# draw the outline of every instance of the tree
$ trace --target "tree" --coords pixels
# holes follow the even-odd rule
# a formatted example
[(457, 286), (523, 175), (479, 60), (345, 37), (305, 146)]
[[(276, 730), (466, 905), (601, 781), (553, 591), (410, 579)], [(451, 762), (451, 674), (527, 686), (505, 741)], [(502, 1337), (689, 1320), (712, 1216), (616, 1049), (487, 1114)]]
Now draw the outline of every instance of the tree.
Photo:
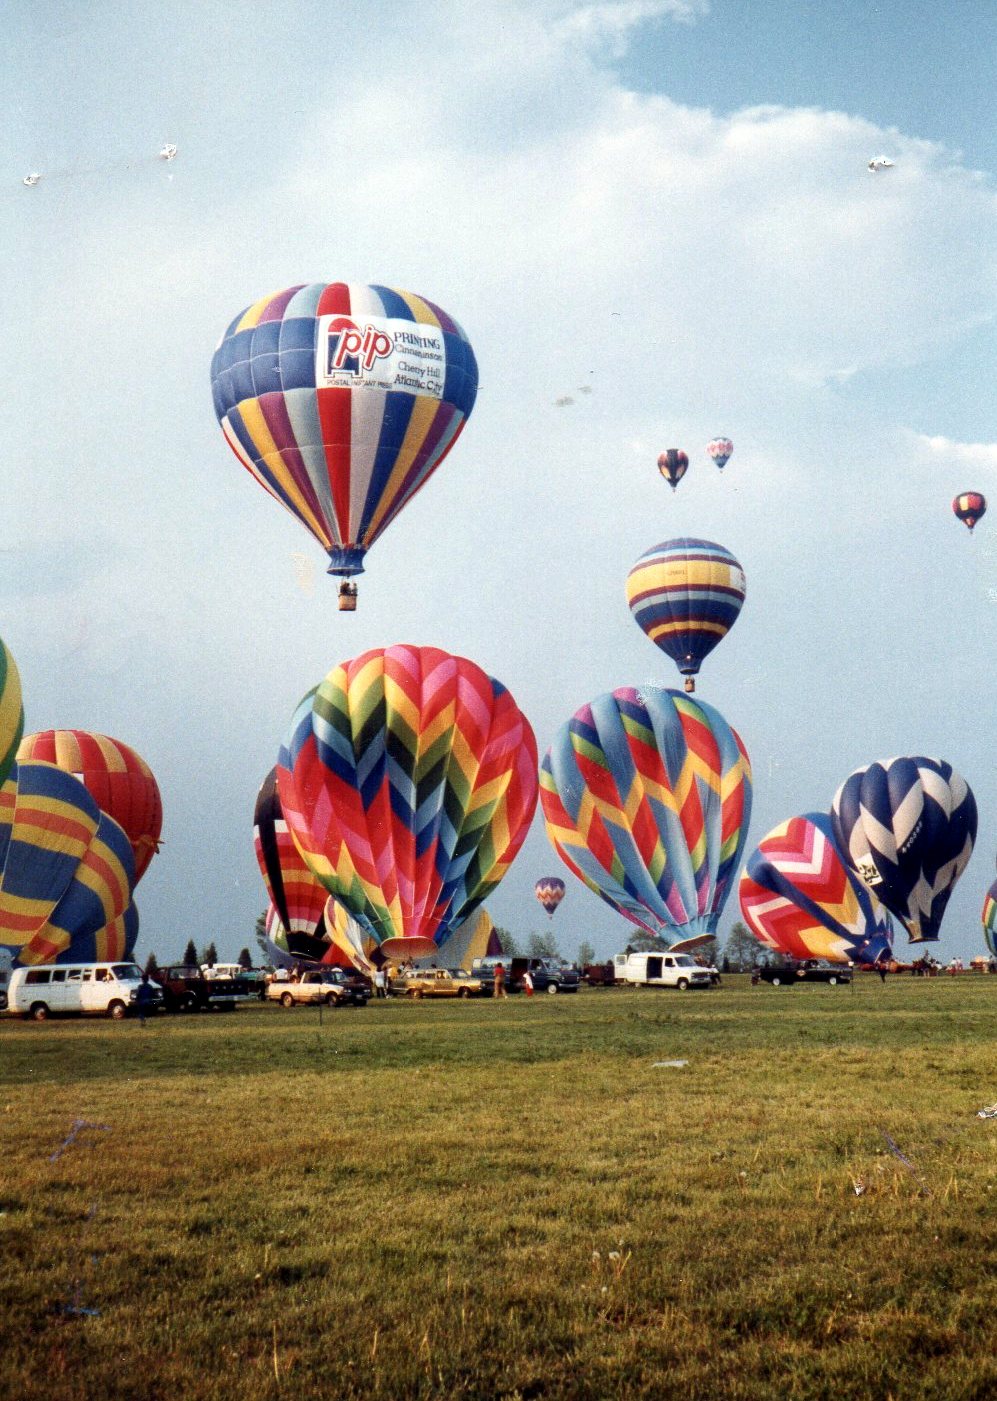
[(701, 961), (704, 965), (715, 966), (717, 960), (719, 956), (719, 948), (717, 939), (714, 936), (709, 942), (694, 950), (693, 955), (697, 961)]
[(659, 936), (652, 935), (648, 933), (642, 933), (633, 937), (628, 944), (625, 953), (638, 952), (665, 952), (669, 946), (669, 941)]
[(255, 923), (254, 935), (264, 963), (269, 966), (271, 955), (266, 935), (266, 912), (262, 912), (258, 917)]
[(158, 961), (154, 952), (150, 952), (145, 964), (144, 971), (150, 978), (154, 978), (159, 969)]
[(582, 968), (595, 962), (596, 956), (594, 946), (587, 940), (583, 940), (579, 943), (578, 952), (578, 964)]
[(213, 967), (218, 961), (218, 956), (215, 944), (212, 940), (206, 947), (203, 952), (201, 963), (209, 967)]
[(183, 964), (190, 966), (196, 966), (198, 963), (197, 950), (194, 942), (191, 938), (186, 945), (183, 957)]
[(512, 931), (500, 926), (495, 926), (493, 931), (501, 946), (502, 953), (509, 957), (519, 957), (521, 952), (518, 941)]
[(737, 921), (731, 928), (724, 951), (724, 955), (732, 971), (739, 972), (749, 971), (754, 965), (767, 961), (762, 947), (742, 921)]
[(250, 971), (253, 967), (251, 954), (247, 948), (243, 948), (238, 955), (238, 962), (241, 968), (246, 971)]
[(528, 953), (530, 957), (551, 957), (556, 958), (561, 957), (556, 938), (552, 930), (541, 934), (532, 931), (528, 940)]

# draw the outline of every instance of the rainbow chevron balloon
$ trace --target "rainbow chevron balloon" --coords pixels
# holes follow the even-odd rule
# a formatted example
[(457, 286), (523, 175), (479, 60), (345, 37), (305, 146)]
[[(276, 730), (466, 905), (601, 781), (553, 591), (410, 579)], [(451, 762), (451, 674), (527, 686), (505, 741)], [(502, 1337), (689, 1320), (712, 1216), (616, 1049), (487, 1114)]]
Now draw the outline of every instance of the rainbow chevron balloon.
[(668, 540), (644, 552), (627, 577), (627, 600), (636, 621), (648, 637), (674, 661), (680, 673), (687, 677), (686, 690), (691, 691), (703, 660), (725, 636), (737, 618), (745, 597), (745, 577), (738, 560), (723, 546), (709, 541), (691, 538)]
[(752, 796), (751, 764), (740, 738), (716, 709), (673, 690), (622, 688), (584, 705), (557, 734), (541, 768), (541, 799), (548, 835), (565, 864), (594, 892), (633, 923), (672, 942), (714, 932), (746, 840)]
[(893, 930), (889, 916), (877, 899), (847, 867), (835, 843), (830, 816), (812, 812), (784, 822), (770, 832), (749, 858), (739, 884), (740, 911), (762, 945), (796, 959), (818, 958), (836, 962), (874, 963), (891, 958)]
[(997, 957), (997, 880), (991, 886), (984, 899), (982, 914), (982, 923), (987, 946), (992, 956)]
[(131, 901), (135, 868), (131, 845), (121, 827), (100, 810), (79, 779), (46, 762), (16, 763), (11, 777), (0, 789), (0, 945), (19, 964), (116, 959), (130, 955), (139, 928)]
[(299, 705), (277, 765), (278, 791), (283, 812), (298, 847), (316, 878), (372, 933), (387, 956), (417, 958), (439, 947), (501, 880), (525, 838), (537, 801), (536, 745), (532, 729), (507, 690), (472, 662), (434, 648), (399, 645), (371, 651), (336, 667)]
[(20, 679), (17, 667), (12, 656), (4, 643), (0, 639), (0, 784), (5, 782), (12, 768), (23, 731), (24, 717)]

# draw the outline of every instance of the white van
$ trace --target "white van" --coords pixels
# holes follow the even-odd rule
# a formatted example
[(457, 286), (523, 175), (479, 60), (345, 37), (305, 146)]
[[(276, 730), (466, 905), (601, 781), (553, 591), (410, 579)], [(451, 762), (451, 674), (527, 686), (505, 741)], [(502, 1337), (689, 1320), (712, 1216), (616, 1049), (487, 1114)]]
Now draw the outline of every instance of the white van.
[(710, 987), (713, 981), (710, 969), (699, 966), (688, 953), (641, 953), (617, 954), (614, 959), (615, 980), (638, 986), (669, 986), (684, 990), (696, 987)]
[[(17, 968), (11, 973), (7, 991), (9, 1013), (44, 1020), (52, 1014), (77, 1013), (102, 1014), (120, 1020), (135, 1004), (143, 973), (137, 964), (125, 962), (107, 963), (48, 965)], [(151, 983), (154, 993), (150, 1010), (162, 999), (162, 990), (157, 983)]]

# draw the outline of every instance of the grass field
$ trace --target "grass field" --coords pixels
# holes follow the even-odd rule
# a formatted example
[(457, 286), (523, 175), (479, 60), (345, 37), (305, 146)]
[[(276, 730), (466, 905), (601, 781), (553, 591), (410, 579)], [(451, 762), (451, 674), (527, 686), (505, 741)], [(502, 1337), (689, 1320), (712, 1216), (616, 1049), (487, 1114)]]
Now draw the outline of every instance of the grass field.
[(867, 980), (848, 987), (753, 988), (741, 977), (705, 993), (617, 989), (503, 1002), (383, 1004), (338, 1012), (247, 1005), (235, 1013), (159, 1019), (144, 1030), (131, 1021), (0, 1022), (0, 1308), (0, 1396), (62, 1398), (506, 1397), (511, 1398), (991, 1398), (997, 1394), (997, 1126), (975, 1114), (997, 1099), (997, 977)]

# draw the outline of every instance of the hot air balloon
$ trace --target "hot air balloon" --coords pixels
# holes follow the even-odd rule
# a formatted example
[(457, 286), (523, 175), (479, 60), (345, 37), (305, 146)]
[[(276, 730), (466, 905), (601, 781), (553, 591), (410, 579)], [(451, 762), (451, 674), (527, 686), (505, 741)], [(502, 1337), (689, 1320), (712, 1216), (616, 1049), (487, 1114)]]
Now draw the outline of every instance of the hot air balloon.
[(702, 661), (724, 637), (737, 618), (745, 597), (745, 574), (735, 557), (724, 546), (701, 539), (683, 538), (665, 541), (643, 553), (627, 577), (627, 600), (636, 621), (649, 638), (673, 660), (686, 681), (685, 690), (692, 693)]
[(971, 533), (979, 520), (986, 513), (987, 505), (985, 497), (979, 492), (970, 491), (957, 495), (952, 502), (952, 509), (957, 518), (965, 524)]
[(680, 449), (670, 448), (660, 454), (657, 460), (659, 471), (664, 478), (668, 481), (673, 491), (688, 469), (689, 463), (688, 455)]
[(707, 452), (718, 468), (722, 470), (732, 454), (734, 449), (733, 442), (728, 438), (719, 437), (712, 440), (707, 444)]
[(5, 782), (12, 768), (23, 731), (24, 718), (20, 679), (17, 667), (12, 656), (4, 643), (0, 639), (0, 785)]
[(876, 963), (891, 958), (893, 929), (888, 915), (874, 895), (846, 865), (835, 843), (829, 815), (810, 813), (787, 820), (768, 834), (748, 859), (739, 884), (740, 909), (751, 930), (764, 946), (795, 959), (819, 958), (834, 962)]
[(306, 526), (330, 554), (329, 574), (344, 576), (339, 606), (347, 612), (355, 609), (356, 587), (349, 578), (362, 572), (365, 553), (441, 463), (458, 437), (475, 402), (478, 374), (474, 354), (464, 332), (447, 313), (417, 295), (381, 286), (337, 283), (299, 285), (263, 299), (234, 319), (215, 352), (211, 372), (215, 411), (230, 447), (259, 483)]
[(78, 778), (103, 811), (123, 829), (131, 845), (135, 864), (135, 884), (141, 878), (159, 847), (163, 813), (158, 784), (147, 763), (128, 745), (102, 734), (76, 730), (47, 730), (24, 737), (18, 752), (18, 762), (41, 761), (51, 763)]
[(375, 938), (387, 958), (414, 958), (433, 953), (497, 885), (524, 841), (537, 801), (536, 744), (531, 727), (507, 690), (472, 662), (433, 648), (398, 645), (368, 652), (333, 669), (297, 709), (278, 763), (278, 790), (283, 813), (300, 851), (319, 880)]
[[(284, 938), (267, 935), (289, 953), (302, 960), (320, 962), (334, 947), (324, 916), (329, 893), (314, 876), (298, 851), (283, 815), (276, 787), (276, 771), (272, 769), (262, 784), (257, 797), (254, 816), (254, 845), (260, 870)], [(350, 961), (344, 956), (340, 961), (344, 964)]]
[(854, 771), (838, 789), (831, 811), (836, 844), (848, 863), (874, 892), (883, 905), (903, 922), (912, 942), (935, 941), (949, 897), (972, 852), (977, 828), (977, 810), (974, 795), (965, 780), (946, 761), (916, 756), (881, 761)]
[(130, 901), (135, 869), (130, 845), (122, 828), (101, 810), (81, 782), (55, 766), (38, 762), (16, 763), (12, 775), (0, 789), (0, 946), (19, 964), (116, 960), (130, 956), (138, 930), (137, 915)]
[(995, 881), (989, 889), (984, 899), (982, 914), (982, 921), (986, 943), (992, 957), (997, 957), (997, 881)]
[(689, 948), (713, 935), (746, 840), (752, 791), (750, 763), (740, 738), (716, 709), (673, 690), (624, 688), (601, 696), (582, 708), (558, 732), (541, 768), (541, 799), (548, 835), (556, 851), (580, 880), (627, 919), (652, 934)]
[(545, 910), (551, 918), (564, 897), (566, 888), (564, 881), (558, 877), (548, 876), (537, 880), (535, 887), (535, 896)]

